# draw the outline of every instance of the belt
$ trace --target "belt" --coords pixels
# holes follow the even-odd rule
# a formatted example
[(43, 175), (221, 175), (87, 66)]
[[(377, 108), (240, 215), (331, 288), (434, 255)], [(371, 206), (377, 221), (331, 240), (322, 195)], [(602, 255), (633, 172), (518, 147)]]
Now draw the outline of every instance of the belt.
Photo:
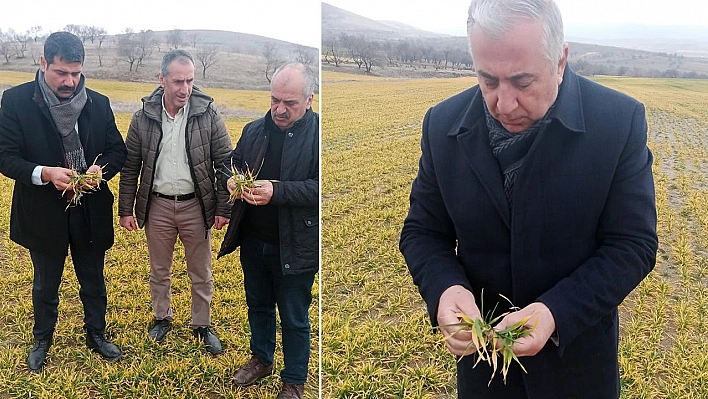
[(154, 195), (161, 198), (173, 200), (178, 201), (184, 201), (189, 200), (195, 198), (195, 194), (194, 192), (189, 194), (179, 195), (168, 195), (156, 192), (153, 192)]

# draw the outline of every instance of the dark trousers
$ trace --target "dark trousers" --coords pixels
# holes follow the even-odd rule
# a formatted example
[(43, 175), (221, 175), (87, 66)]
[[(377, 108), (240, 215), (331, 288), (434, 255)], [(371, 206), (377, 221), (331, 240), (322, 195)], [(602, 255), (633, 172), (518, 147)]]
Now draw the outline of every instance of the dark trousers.
[(241, 241), (240, 257), (244, 275), (244, 282), (251, 334), (250, 347), (251, 351), (264, 365), (273, 364), (276, 336), (276, 304), (278, 308), (281, 324), (284, 367), (280, 374), (282, 382), (301, 384), (306, 383), (310, 349), (310, 325), (308, 312), (312, 299), (311, 291), (314, 280), (315, 271), (297, 274), (282, 275), (279, 246), (266, 243), (248, 236)]
[[(69, 244), (75, 272), (80, 285), (79, 295), (84, 309), (84, 322), (85, 328), (97, 332), (104, 332), (106, 323), (105, 318), (107, 303), (106, 288), (103, 273), (105, 251), (94, 250), (91, 241), (89, 226), (82, 206), (68, 209), (69, 215)], [(34, 314), (34, 323), (33, 334), (36, 339), (42, 339), (52, 335), (57, 321), (59, 297), (58, 292), (67, 253), (66, 249), (53, 253), (40, 252), (35, 250), (29, 250), (34, 269), (34, 276), (32, 294)]]

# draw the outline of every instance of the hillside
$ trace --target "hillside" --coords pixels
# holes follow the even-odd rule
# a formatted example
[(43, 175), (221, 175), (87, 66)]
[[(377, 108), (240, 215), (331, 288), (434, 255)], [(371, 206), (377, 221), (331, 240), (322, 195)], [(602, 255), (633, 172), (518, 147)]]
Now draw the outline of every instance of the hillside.
[(376, 21), (345, 10), (323, 2), (322, 5), (322, 38), (343, 33), (350, 35), (365, 35), (370, 38), (383, 40), (387, 39), (406, 38), (440, 37), (445, 36), (418, 29), (396, 21)]
[[(190, 52), (195, 59), (196, 84), (200, 86), (252, 90), (269, 90), (269, 83), (265, 76), (266, 60), (263, 54), (267, 45), (276, 49), (274, 58), (281, 62), (294, 61), (303, 56), (310, 59), (310, 65), (316, 65), (318, 49), (261, 36), (236, 32), (209, 30), (180, 30), (180, 47)], [(107, 36), (103, 43), (86, 41), (84, 45), (86, 50), (86, 59), (84, 65), (84, 73), (90, 78), (124, 81), (158, 83), (157, 76), (162, 55), (169, 50), (168, 36), (175, 31), (154, 31), (150, 36), (149, 45), (146, 46), (146, 55), (141, 65), (133, 65), (132, 72), (127, 57), (120, 54), (119, 35)], [(42, 51), (42, 42), (30, 44), (24, 58), (12, 57), (9, 63), (0, 63), (0, 70), (7, 70), (33, 72), (38, 69), (39, 56)], [(199, 59), (199, 53), (212, 48), (216, 50), (214, 63), (206, 69), (206, 77), (203, 76), (203, 67)]]
[[(462, 36), (450, 36), (427, 32), (396, 21), (375, 21), (322, 2), (323, 69), (355, 73), (369, 73), (380, 76), (418, 78), (460, 76), (473, 74), (467, 38)], [(569, 41), (569, 63), (576, 72), (585, 75), (607, 75), (657, 77), (708, 78), (708, 57), (697, 57), (703, 53), (686, 51), (672, 53), (651, 51)], [(598, 40), (606, 40), (606, 36), (599, 36)]]

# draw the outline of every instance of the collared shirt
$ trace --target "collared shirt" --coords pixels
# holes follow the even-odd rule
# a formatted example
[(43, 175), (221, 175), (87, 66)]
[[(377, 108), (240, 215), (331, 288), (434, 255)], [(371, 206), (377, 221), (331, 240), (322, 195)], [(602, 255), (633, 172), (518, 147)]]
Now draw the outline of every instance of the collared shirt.
[(187, 156), (186, 142), (185, 138), (187, 121), (189, 113), (189, 102), (172, 117), (168, 114), (164, 105), (164, 95), (162, 101), (162, 139), (159, 145), (159, 152), (155, 168), (155, 174), (152, 191), (168, 195), (179, 195), (194, 193), (194, 185), (190, 172)]

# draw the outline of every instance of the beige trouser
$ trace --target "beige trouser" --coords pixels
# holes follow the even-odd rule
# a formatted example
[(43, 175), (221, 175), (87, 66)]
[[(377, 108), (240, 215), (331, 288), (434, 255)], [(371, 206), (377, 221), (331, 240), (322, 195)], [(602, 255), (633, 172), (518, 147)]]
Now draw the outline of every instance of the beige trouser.
[(173, 320), (173, 310), (170, 305), (171, 295), (171, 269), (176, 240), (178, 236), (184, 247), (188, 274), (191, 281), (191, 327), (210, 326), (210, 304), (213, 292), (211, 241), (211, 231), (206, 232), (200, 205), (196, 198), (184, 201), (179, 201), (152, 196), (147, 220), (145, 225), (150, 263), (150, 287), (155, 319)]

